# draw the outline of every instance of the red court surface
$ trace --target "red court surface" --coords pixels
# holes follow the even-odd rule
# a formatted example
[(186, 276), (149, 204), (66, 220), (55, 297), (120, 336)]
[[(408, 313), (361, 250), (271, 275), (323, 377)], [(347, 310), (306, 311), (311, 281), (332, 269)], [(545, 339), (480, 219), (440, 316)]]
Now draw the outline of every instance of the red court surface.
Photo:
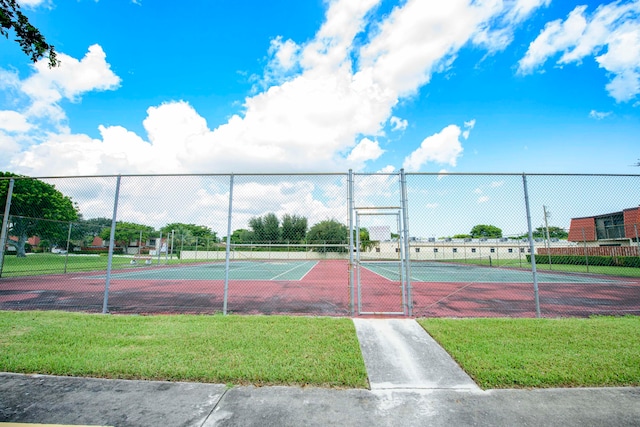
[[(233, 314), (281, 314), (335, 316), (351, 316), (348, 261), (338, 260), (324, 260), (319, 262), (300, 280), (229, 280), (227, 312)], [(536, 317), (533, 283), (412, 282), (413, 317)], [(146, 279), (119, 279), (115, 273), (110, 283), (108, 303), (108, 312), (117, 314), (219, 313), (223, 311), (224, 280)], [(7, 278), (0, 278), (0, 310), (56, 310), (102, 312), (105, 287), (104, 272), (92, 272)], [(589, 276), (589, 283), (540, 283), (539, 290), (541, 312), (544, 317), (640, 314), (640, 279)], [(401, 283), (384, 278), (365, 269), (360, 269), (360, 293), (357, 275), (354, 281), (354, 316), (360, 312), (375, 313), (404, 313)]]

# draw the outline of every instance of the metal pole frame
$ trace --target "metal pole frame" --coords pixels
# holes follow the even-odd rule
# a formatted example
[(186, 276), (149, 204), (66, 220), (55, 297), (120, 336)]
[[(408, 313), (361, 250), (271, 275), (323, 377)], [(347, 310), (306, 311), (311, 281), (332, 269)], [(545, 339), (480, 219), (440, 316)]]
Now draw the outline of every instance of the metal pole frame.
[(552, 264), (550, 248), (550, 239), (548, 223), (548, 213), (544, 204), (543, 206), (544, 218), (545, 224), (546, 236), (546, 240), (547, 244), (546, 245), (549, 263), (549, 270), (552, 270)]
[(72, 224), (73, 223), (69, 222), (68, 234), (67, 238), (66, 247), (65, 259), (64, 270), (64, 274), (68, 273), (67, 272), (68, 261), (69, 251), (70, 240), (72, 229)]
[(347, 181), (347, 196), (349, 231), (349, 263), (348, 267), (349, 277), (349, 293), (350, 295), (349, 306), (350, 316), (355, 316), (354, 286), (354, 255), (353, 257), (354, 250), (354, 228), (353, 219), (354, 211), (353, 188), (353, 171), (349, 169)]
[(229, 278), (230, 256), (230, 244), (232, 214), (233, 189), (234, 185), (234, 176), (232, 173), (230, 176), (229, 204), (228, 211), (227, 238), (226, 246), (225, 267), (224, 293), (223, 300), (223, 315), (227, 315), (228, 300)]
[(3, 219), (2, 222), (2, 228), (0, 231), (0, 277), (2, 277), (5, 249), (8, 232), (8, 221), (13, 191), (15, 180), (11, 177), (9, 184)]
[[(160, 265), (161, 252), (162, 246), (162, 231), (160, 231), (160, 233), (158, 241), (156, 245), (157, 251), (157, 264)], [(165, 262), (166, 260), (166, 256), (167, 250), (165, 250)]]
[(103, 303), (102, 314), (108, 314), (108, 300), (112, 266), (115, 235), (117, 212), (121, 180), (121, 176), (119, 174), (116, 181), (116, 187), (114, 199), (114, 204), (110, 234), (108, 254), (108, 260), (105, 283), (105, 287)]
[(409, 222), (408, 209), (408, 201), (407, 194), (406, 175), (404, 169), (400, 169), (401, 183), (400, 181), (401, 188), (401, 207), (403, 227), (402, 228), (402, 234), (404, 241), (404, 252), (403, 256), (405, 257), (405, 280), (406, 284), (407, 310), (408, 316), (413, 316), (413, 305), (411, 283), (410, 249), (409, 240), (409, 231), (408, 226)]
[(539, 297), (539, 291), (537, 275), (535, 255), (535, 250), (532, 230), (530, 208), (529, 203), (528, 188), (527, 183), (526, 174), (522, 174), (523, 179), (523, 183), (527, 220), (528, 232), (530, 252), (531, 254), (531, 266), (533, 278), (534, 296), (536, 312), (536, 317), (539, 318), (541, 317)]
[(586, 268), (586, 272), (589, 273), (588, 250), (587, 252), (587, 250), (586, 237), (584, 229), (584, 227), (581, 228), (583, 240), (583, 250), (585, 258)]

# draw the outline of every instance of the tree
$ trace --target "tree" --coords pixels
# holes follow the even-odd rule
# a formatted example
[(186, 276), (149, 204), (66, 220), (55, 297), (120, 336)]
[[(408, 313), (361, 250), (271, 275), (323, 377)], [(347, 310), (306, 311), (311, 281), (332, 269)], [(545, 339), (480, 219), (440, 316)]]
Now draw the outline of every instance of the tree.
[(274, 213), (267, 213), (262, 220), (263, 224), (263, 241), (269, 243), (276, 243), (280, 242), (280, 223), (277, 217)]
[[(66, 242), (66, 235), (63, 230), (67, 229), (68, 223), (78, 219), (78, 209), (70, 197), (64, 195), (52, 185), (38, 180), (14, 174), (8, 172), (4, 173), (0, 172), (0, 177), (15, 177), (10, 213), (9, 235), (17, 237), (17, 257), (26, 257), (25, 245), (28, 238), (32, 236), (38, 236), (43, 239), (54, 240), (59, 240), (62, 232)], [(9, 183), (9, 179), (0, 179), (0, 206), (4, 208), (7, 199)]]
[[(137, 241), (140, 237), (140, 232), (142, 232), (142, 240), (148, 238), (151, 234), (155, 233), (155, 229), (150, 226), (134, 223), (121, 221), (117, 221), (116, 224), (114, 240), (116, 245), (123, 247), (127, 247), (133, 241)], [(100, 237), (107, 242), (110, 238), (110, 234), (111, 230), (110, 227), (106, 227), (101, 230)]]
[(456, 234), (452, 237), (455, 239), (465, 239), (473, 237), (469, 234)]
[[(253, 232), (246, 229), (236, 229), (231, 235), (231, 243), (236, 244), (248, 243), (253, 241)], [(225, 241), (226, 243), (226, 238)]]
[(80, 214), (78, 220), (74, 225), (73, 223), (71, 238), (82, 246), (89, 246), (93, 243), (93, 239), (97, 236), (99, 236), (103, 229), (111, 226), (112, 219), (104, 217), (85, 219)]
[[(549, 238), (566, 239), (568, 238), (568, 234), (563, 228), (555, 226), (548, 226), (549, 234)], [(547, 236), (545, 226), (540, 226), (535, 229), (532, 233), (533, 238), (539, 238), (546, 239)], [(522, 237), (528, 238), (528, 233)]]
[[(360, 250), (362, 251), (366, 251), (375, 246), (375, 245), (379, 242), (370, 240), (370, 234), (367, 228), (360, 228), (359, 230), (359, 234)], [(355, 238), (355, 229), (354, 232), (354, 242), (356, 241)]]
[(307, 231), (307, 218), (301, 216), (285, 214), (282, 218), (281, 233), (281, 239), (283, 243), (300, 243), (304, 241)]
[[(335, 220), (324, 220), (312, 226), (307, 234), (307, 242), (311, 244), (347, 244), (349, 234), (347, 226)], [(314, 249), (319, 252), (342, 252), (346, 250), (344, 247), (319, 247)]]
[(502, 238), (502, 230), (496, 226), (480, 224), (475, 226), (471, 229), (470, 234), (472, 238)]
[(198, 246), (204, 246), (207, 241), (215, 243), (218, 242), (217, 233), (211, 230), (209, 227), (201, 225), (178, 223), (172, 223), (166, 225), (159, 230), (164, 234), (162, 235), (168, 236), (172, 233), (182, 239), (187, 241), (187, 242), (195, 244), (195, 238), (198, 238)]
[(37, 28), (33, 26), (22, 12), (19, 5), (16, 0), (0, 0), (0, 33), (7, 38), (9, 37), (9, 30), (13, 29), (15, 33), (16, 37), (15, 41), (19, 44), (23, 52), (30, 57), (32, 62), (36, 62), (44, 56), (48, 56), (50, 68), (59, 65), (54, 46), (47, 43), (44, 37)]

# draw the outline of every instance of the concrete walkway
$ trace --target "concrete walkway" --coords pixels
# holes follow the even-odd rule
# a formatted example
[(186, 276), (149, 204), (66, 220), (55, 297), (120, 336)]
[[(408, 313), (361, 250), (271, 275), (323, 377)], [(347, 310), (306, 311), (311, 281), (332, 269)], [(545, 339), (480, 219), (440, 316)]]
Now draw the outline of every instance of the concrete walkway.
[(640, 388), (556, 389), (532, 390), (480, 390), (432, 339), (412, 320), (380, 320), (356, 319), (355, 324), (371, 383), (371, 390), (345, 390), (292, 387), (228, 387), (218, 384), (109, 380), (0, 373), (0, 422), (117, 426), (345, 426), (524, 426), (640, 426)]
[(427, 390), (444, 389), (480, 391), (479, 387), (474, 382), (436, 341), (413, 319), (363, 319), (355, 318), (354, 322), (369, 379), (371, 390), (405, 389), (409, 390), (422, 389)]

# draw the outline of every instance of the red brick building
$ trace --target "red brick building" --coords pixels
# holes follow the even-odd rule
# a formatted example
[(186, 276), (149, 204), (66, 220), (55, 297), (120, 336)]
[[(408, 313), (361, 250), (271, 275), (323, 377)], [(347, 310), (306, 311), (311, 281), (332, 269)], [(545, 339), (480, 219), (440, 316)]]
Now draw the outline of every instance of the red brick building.
[(637, 237), (640, 232), (640, 207), (626, 209), (622, 211), (590, 217), (572, 218), (568, 238), (569, 241), (578, 242), (594, 242), (601, 246), (620, 246), (628, 244), (632, 241), (637, 242)]

